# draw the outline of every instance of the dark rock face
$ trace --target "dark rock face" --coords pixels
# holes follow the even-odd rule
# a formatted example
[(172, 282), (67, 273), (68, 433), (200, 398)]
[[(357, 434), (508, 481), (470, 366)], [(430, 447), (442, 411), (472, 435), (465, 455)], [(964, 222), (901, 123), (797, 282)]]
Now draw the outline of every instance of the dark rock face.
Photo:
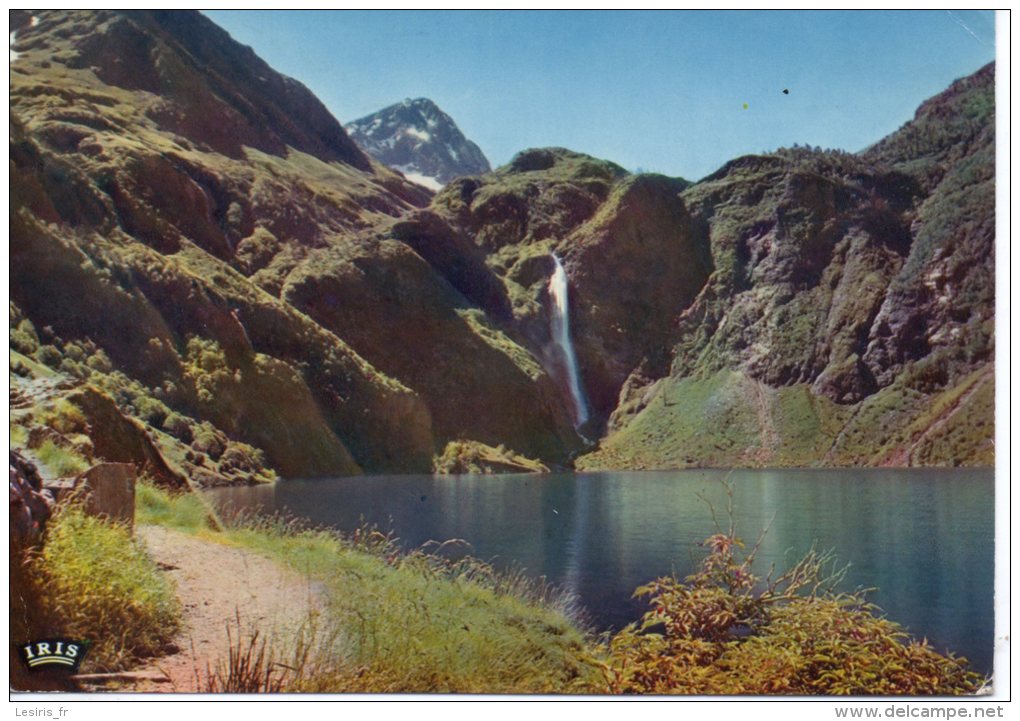
[(347, 124), (346, 128), (352, 139), (370, 155), (384, 164), (401, 172), (409, 179), (437, 190), (456, 177), (481, 174), (491, 170), (489, 163), (477, 145), (466, 138), (451, 118), (427, 98), (409, 99)]
[(433, 210), (487, 253), (491, 270), (502, 277), (512, 303), (515, 329), (548, 368), (556, 363), (551, 354), (548, 284), (553, 269), (552, 252), (561, 257), (570, 280), (571, 322), (581, 375), (594, 412), (596, 429), (614, 409), (623, 383), (639, 363), (651, 363), (660, 370), (668, 367), (667, 345), (673, 317), (695, 297), (712, 270), (707, 236), (693, 227), (681, 196), (688, 182), (654, 175), (629, 176), (620, 166), (560, 148), (526, 150), (492, 175), (456, 180), (434, 199)]
[(638, 366), (664, 373), (669, 363), (668, 344), (677, 313), (688, 306), (706, 282), (713, 268), (707, 236), (693, 224), (681, 194), (687, 182), (653, 175), (639, 175), (621, 181), (595, 217), (576, 230), (564, 250), (576, 290), (574, 296), (577, 348), (595, 412), (603, 416), (610, 414), (618, 402), (621, 387)]
[(681, 375), (736, 367), (772, 386), (819, 382), (816, 389), (840, 402), (856, 402), (876, 389), (874, 378), (863, 364), (850, 360), (863, 354), (868, 333), (896, 270), (903, 264), (901, 236), (909, 234), (916, 185), (909, 177), (872, 171), (852, 156), (798, 150), (781, 152), (763, 161), (730, 166), (722, 175), (703, 181), (683, 194), (697, 226), (708, 229), (715, 267), (711, 282), (676, 323), (673, 373)]
[(12, 559), (17, 558), (20, 566), (20, 553), (37, 543), (41, 540), (46, 523), (52, 513), (54, 500), (44, 488), (36, 467), (15, 451), (9, 451), (9, 490), (10, 510), (9, 521), (10, 555)]
[(988, 65), (977, 73), (954, 83), (948, 90), (923, 104), (911, 122), (863, 154), (871, 162), (886, 162), (917, 179), (928, 194), (919, 205), (910, 231), (914, 241), (872, 326), (863, 360), (884, 386), (908, 363), (933, 354), (965, 355), (968, 363), (990, 360), (993, 345), (991, 335), (994, 307), (995, 169), (994, 65)]
[[(670, 408), (679, 404), (689, 416), (711, 417), (725, 407), (730, 428), (759, 429), (711, 446), (711, 463), (847, 463), (862, 464), (987, 463), (991, 457), (991, 364), (994, 351), (994, 70), (990, 65), (924, 104), (901, 130), (859, 155), (799, 148), (737, 159), (683, 192), (691, 232), (708, 234), (713, 272), (691, 305), (678, 308), (670, 339), (672, 361), (667, 375), (642, 366), (625, 388), (612, 426), (628, 444), (627, 424), (633, 420), (644, 430), (671, 417)], [(649, 445), (641, 463), (657, 464), (665, 447), (699, 447), (697, 428)], [(667, 388), (683, 387), (685, 394), (712, 388), (708, 401), (668, 400)], [(721, 400), (723, 392), (738, 396), (753, 389), (747, 400)], [(787, 452), (784, 433), (804, 446)], [(806, 400), (794, 388), (809, 389)]]
[(96, 456), (117, 463), (129, 464), (135, 467), (140, 475), (147, 475), (158, 485), (175, 490), (188, 489), (188, 481), (171, 468), (143, 427), (136, 421), (123, 415), (108, 396), (90, 387), (86, 387), (69, 394), (68, 399), (83, 411), (91, 431), (91, 437)]
[(475, 246), (469, 237), (453, 228), (440, 217), (428, 211), (419, 211), (394, 224), (389, 231), (390, 236), (406, 244), (422, 257), (441, 276), (474, 305), (484, 309), (488, 315), (499, 322), (506, 322), (512, 319), (512, 311), (506, 289), (498, 277), (486, 264), (485, 254)]

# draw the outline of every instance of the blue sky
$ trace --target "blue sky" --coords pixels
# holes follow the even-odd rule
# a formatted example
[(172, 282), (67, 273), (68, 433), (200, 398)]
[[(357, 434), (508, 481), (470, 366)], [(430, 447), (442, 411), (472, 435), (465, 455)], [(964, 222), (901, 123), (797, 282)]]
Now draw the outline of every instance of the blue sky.
[(992, 11), (886, 11), (636, 11), (632, 12), (450, 11), (205, 11), (207, 15), (278, 70), (305, 83), (344, 123), (406, 98), (429, 97), (445, 110), (496, 166), (505, 163), (517, 152), (528, 147), (563, 146), (617, 162), (625, 167), (698, 179), (736, 156), (798, 143), (858, 151), (904, 124), (922, 101), (995, 58), (995, 19)]

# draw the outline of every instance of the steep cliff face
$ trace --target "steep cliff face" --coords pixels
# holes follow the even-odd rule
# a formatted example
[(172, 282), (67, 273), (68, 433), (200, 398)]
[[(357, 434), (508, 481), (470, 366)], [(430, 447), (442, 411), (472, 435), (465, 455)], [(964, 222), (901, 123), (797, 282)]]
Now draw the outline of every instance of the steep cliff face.
[(916, 211), (910, 253), (896, 275), (870, 332), (864, 360), (884, 386), (909, 363), (929, 356), (946, 359), (946, 380), (951, 380), (961, 354), (968, 363), (990, 359), (993, 342), (995, 204), (995, 164), (994, 65), (989, 65), (923, 104), (911, 122), (861, 155), (869, 162), (884, 163), (915, 178), (926, 194)]
[[(617, 165), (560, 148), (523, 151), (507, 166), (490, 175), (454, 181), (435, 198), (431, 208), (486, 253), (488, 266), (503, 282), (510, 300), (514, 331), (548, 368), (556, 368), (555, 350), (550, 337), (550, 302), (548, 284), (554, 268), (552, 253), (561, 258), (570, 278), (571, 324), (582, 380), (594, 414), (586, 435), (596, 435), (615, 406), (622, 385), (635, 367), (668, 368), (667, 345), (672, 317), (696, 295), (707, 278), (711, 264), (706, 235), (693, 227), (680, 195), (687, 181), (650, 175), (630, 176)], [(567, 393), (561, 378), (561, 399)]]
[(694, 228), (706, 229), (711, 243), (713, 273), (692, 304), (678, 312), (671, 337), (672, 361), (668, 375), (638, 373), (628, 384), (609, 426), (614, 430), (592, 464), (678, 465), (695, 464), (991, 463), (992, 432), (994, 289), (994, 123), (993, 68), (989, 66), (921, 106), (914, 121), (861, 155), (796, 149), (737, 159), (682, 193)]

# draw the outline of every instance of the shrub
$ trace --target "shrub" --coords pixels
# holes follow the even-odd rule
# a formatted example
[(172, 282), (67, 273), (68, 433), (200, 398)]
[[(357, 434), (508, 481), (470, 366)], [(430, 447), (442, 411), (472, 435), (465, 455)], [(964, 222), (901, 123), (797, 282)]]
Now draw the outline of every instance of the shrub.
[(478, 441), (466, 440), (450, 441), (441, 455), (433, 456), (433, 469), (436, 474), (464, 474), (468, 473), (485, 474), (504, 472), (549, 472), (548, 467), (536, 460), (527, 458), (507, 448), (502, 444), (494, 448)]
[(76, 362), (68, 358), (64, 358), (60, 363), (58, 369), (63, 373), (78, 378), (86, 378), (89, 374), (89, 370), (86, 365)]
[(480, 463), (480, 450), (476, 445), (463, 441), (451, 441), (445, 448), (442, 454), (433, 458), (433, 468), (436, 473), (443, 474), (476, 473), (483, 473)]
[(41, 423), (50, 427), (62, 434), (81, 433), (86, 433), (88, 429), (87, 419), (79, 407), (65, 399), (59, 399), (52, 407), (41, 414), (40, 419)]
[(44, 345), (39, 347), (35, 354), (35, 358), (41, 363), (50, 367), (55, 368), (59, 367), (62, 359), (60, 351), (54, 345)]
[(280, 241), (271, 232), (260, 226), (255, 228), (250, 236), (243, 239), (237, 245), (235, 256), (236, 261), (244, 272), (249, 275), (265, 267), (279, 251), (281, 247)]
[(234, 471), (255, 474), (264, 472), (265, 458), (262, 451), (247, 444), (230, 440), (219, 461), (218, 467), (220, 471), (226, 473)]
[(202, 403), (214, 403), (225, 386), (236, 384), (240, 379), (240, 371), (231, 369), (227, 362), (226, 353), (217, 341), (193, 336), (188, 339), (185, 363), (185, 376), (194, 386), (196, 394)]
[(86, 364), (92, 369), (102, 373), (111, 373), (113, 369), (113, 365), (108, 356), (102, 349), (98, 349), (94, 354), (88, 357)]
[(10, 346), (15, 350), (26, 355), (32, 355), (39, 349), (39, 340), (31, 323), (24, 319), (16, 328), (12, 328), (10, 332)]
[(193, 439), (193, 434), (192, 430), (193, 422), (192, 420), (176, 412), (171, 412), (163, 422), (163, 430), (175, 438), (186, 444), (190, 444)]
[(194, 438), (192, 442), (191, 446), (195, 451), (206, 454), (213, 460), (219, 460), (227, 446), (227, 439), (225, 435), (207, 422), (203, 422), (194, 426), (192, 430)]
[(125, 527), (86, 515), (80, 508), (72, 505), (61, 508), (50, 523), (43, 549), (31, 564), (35, 586), (44, 615), (54, 627), (49, 632), (89, 640), (92, 644), (85, 661), (89, 668), (107, 671), (123, 669), (136, 659), (157, 653), (169, 643), (179, 626), (180, 608), (172, 588), (153, 562), (133, 540)]
[(722, 694), (945, 695), (975, 693), (983, 679), (968, 669), (965, 661), (940, 655), (923, 642), (911, 640), (899, 625), (875, 615), (877, 609), (866, 602), (860, 593), (841, 594), (832, 590), (842, 574), (825, 574), (831, 556), (811, 552), (777, 579), (762, 579), (751, 571), (757, 545), (747, 553), (731, 528), (706, 540), (709, 551), (699, 570), (680, 583), (676, 578), (659, 578), (635, 592), (649, 598), (652, 606), (639, 623), (631, 625), (612, 638), (605, 673), (610, 693)]
[(11, 373), (23, 378), (28, 378), (33, 376), (31, 369), (20, 359), (12, 357), (9, 366)]
[(162, 402), (146, 395), (139, 395), (135, 397), (134, 405), (138, 418), (155, 428), (162, 428), (165, 420), (171, 412), (171, 409)]
[(81, 363), (85, 362), (87, 355), (82, 345), (74, 342), (70, 342), (64, 345), (64, 355), (71, 360), (77, 363)]

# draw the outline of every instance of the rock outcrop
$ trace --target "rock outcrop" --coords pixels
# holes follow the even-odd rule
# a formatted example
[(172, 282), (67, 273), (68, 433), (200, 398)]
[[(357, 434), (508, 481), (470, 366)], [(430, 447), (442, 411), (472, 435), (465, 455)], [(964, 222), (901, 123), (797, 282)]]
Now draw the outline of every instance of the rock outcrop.
[(35, 466), (17, 452), (10, 450), (9, 455), (9, 523), (10, 559), (21, 564), (21, 553), (40, 542), (47, 522), (53, 511), (54, 499), (43, 487), (43, 483)]
[(145, 475), (158, 485), (175, 491), (189, 488), (188, 480), (170, 466), (143, 426), (137, 421), (122, 414), (111, 398), (93, 388), (86, 386), (68, 395), (67, 400), (81, 410), (85, 417), (94, 457), (117, 464), (131, 464), (136, 470), (138, 475)]

